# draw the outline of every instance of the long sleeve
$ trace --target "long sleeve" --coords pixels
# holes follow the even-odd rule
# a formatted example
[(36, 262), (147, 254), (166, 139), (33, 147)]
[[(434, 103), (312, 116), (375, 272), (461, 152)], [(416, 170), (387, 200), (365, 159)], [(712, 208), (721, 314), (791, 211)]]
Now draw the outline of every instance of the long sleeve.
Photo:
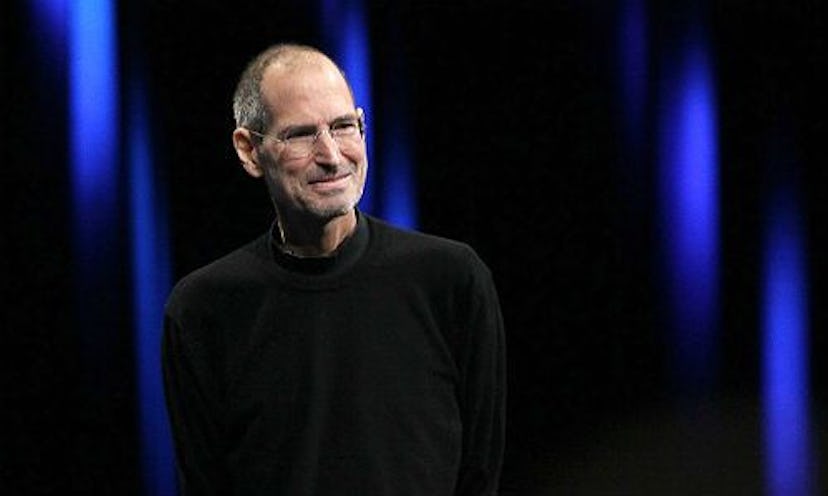
[(504, 453), (506, 397), (506, 347), (503, 321), (497, 294), (490, 273), (486, 270), (481, 278), (473, 283), (470, 293), (469, 317), (466, 338), (462, 352), (462, 379), (463, 389), (460, 396), (463, 425), (463, 449), (461, 467), (456, 496), (492, 496), (497, 494)]
[(272, 257), (269, 234), (180, 280), (168, 301), (162, 349), (166, 398), (175, 442), (182, 496), (241, 495), (320, 496), (350, 494), (430, 496), (496, 496), (498, 489), (505, 439), (505, 339), (500, 307), (490, 271), (468, 245), (418, 233), (406, 232), (370, 219), (362, 245), (348, 244), (350, 251), (321, 265), (315, 260), (283, 261)]
[(225, 471), (217, 450), (220, 445), (220, 430), (217, 418), (219, 412), (216, 379), (211, 375), (205, 343), (187, 341), (188, 335), (178, 322), (166, 315), (164, 325), (164, 338), (162, 344), (162, 365), (167, 406), (177, 455), (180, 488), (183, 496), (220, 495), (227, 494)]

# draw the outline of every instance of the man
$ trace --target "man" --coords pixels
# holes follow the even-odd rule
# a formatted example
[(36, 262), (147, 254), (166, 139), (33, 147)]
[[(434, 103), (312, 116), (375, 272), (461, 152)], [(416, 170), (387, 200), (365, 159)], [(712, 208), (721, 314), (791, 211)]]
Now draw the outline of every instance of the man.
[(467, 244), (393, 227), (357, 209), (365, 182), (367, 163), (363, 116), (340, 69), (328, 57), (310, 46), (284, 44), (267, 48), (246, 67), (235, 92), (233, 144), (247, 174), (264, 180), (275, 208), (275, 219), (269, 232), (245, 246), (184, 277), (173, 290), (166, 305), (163, 357), (166, 396), (175, 442), (181, 487), (184, 495), (423, 495), (496, 495), (503, 455), (505, 398), (505, 341), (500, 307), (490, 271)]

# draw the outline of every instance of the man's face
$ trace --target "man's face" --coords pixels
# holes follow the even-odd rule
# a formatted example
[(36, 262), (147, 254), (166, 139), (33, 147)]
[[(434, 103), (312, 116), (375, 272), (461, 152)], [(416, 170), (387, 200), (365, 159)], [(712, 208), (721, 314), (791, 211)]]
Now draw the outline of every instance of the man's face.
[(367, 159), (365, 143), (361, 133), (351, 138), (334, 140), (328, 129), (352, 122), (359, 117), (347, 85), (339, 71), (328, 60), (312, 60), (289, 69), (275, 64), (266, 70), (261, 85), (264, 99), (276, 117), (267, 133), (281, 138), (313, 135), (319, 133), (307, 154), (295, 153), (294, 145), (283, 141), (268, 139), (263, 140), (257, 150), (257, 157), (262, 167), (271, 196), (280, 214), (295, 213), (327, 220), (346, 214), (355, 206), (361, 197), (366, 179)]

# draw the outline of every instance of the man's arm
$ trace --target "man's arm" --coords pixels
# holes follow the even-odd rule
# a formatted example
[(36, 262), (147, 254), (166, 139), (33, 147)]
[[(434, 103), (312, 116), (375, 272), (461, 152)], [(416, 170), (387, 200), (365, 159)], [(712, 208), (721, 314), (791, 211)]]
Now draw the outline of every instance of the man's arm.
[(466, 340), (461, 353), (462, 390), (460, 395), (463, 420), (463, 452), (460, 475), (456, 492), (456, 496), (492, 496), (497, 494), (502, 466), (505, 440), (506, 387), (506, 347), (503, 321), (497, 293), (488, 270), (484, 270), (472, 284), (470, 295), (471, 300)]
[(220, 450), (220, 429), (217, 420), (219, 414), (216, 381), (209, 365), (209, 354), (204, 343), (189, 341), (186, 332), (178, 322), (169, 316), (165, 316), (163, 341), (161, 353), (166, 401), (176, 453), (179, 482), (182, 496), (220, 495), (227, 494), (226, 481)]

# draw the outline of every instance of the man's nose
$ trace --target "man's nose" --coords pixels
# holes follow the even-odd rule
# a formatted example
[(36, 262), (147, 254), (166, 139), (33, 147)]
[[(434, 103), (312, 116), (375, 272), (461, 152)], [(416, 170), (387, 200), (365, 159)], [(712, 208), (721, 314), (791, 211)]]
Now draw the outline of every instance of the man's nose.
[(314, 147), (314, 156), (335, 157), (340, 153), (339, 145), (333, 138), (329, 129), (327, 128), (320, 131), (316, 138), (313, 145)]

